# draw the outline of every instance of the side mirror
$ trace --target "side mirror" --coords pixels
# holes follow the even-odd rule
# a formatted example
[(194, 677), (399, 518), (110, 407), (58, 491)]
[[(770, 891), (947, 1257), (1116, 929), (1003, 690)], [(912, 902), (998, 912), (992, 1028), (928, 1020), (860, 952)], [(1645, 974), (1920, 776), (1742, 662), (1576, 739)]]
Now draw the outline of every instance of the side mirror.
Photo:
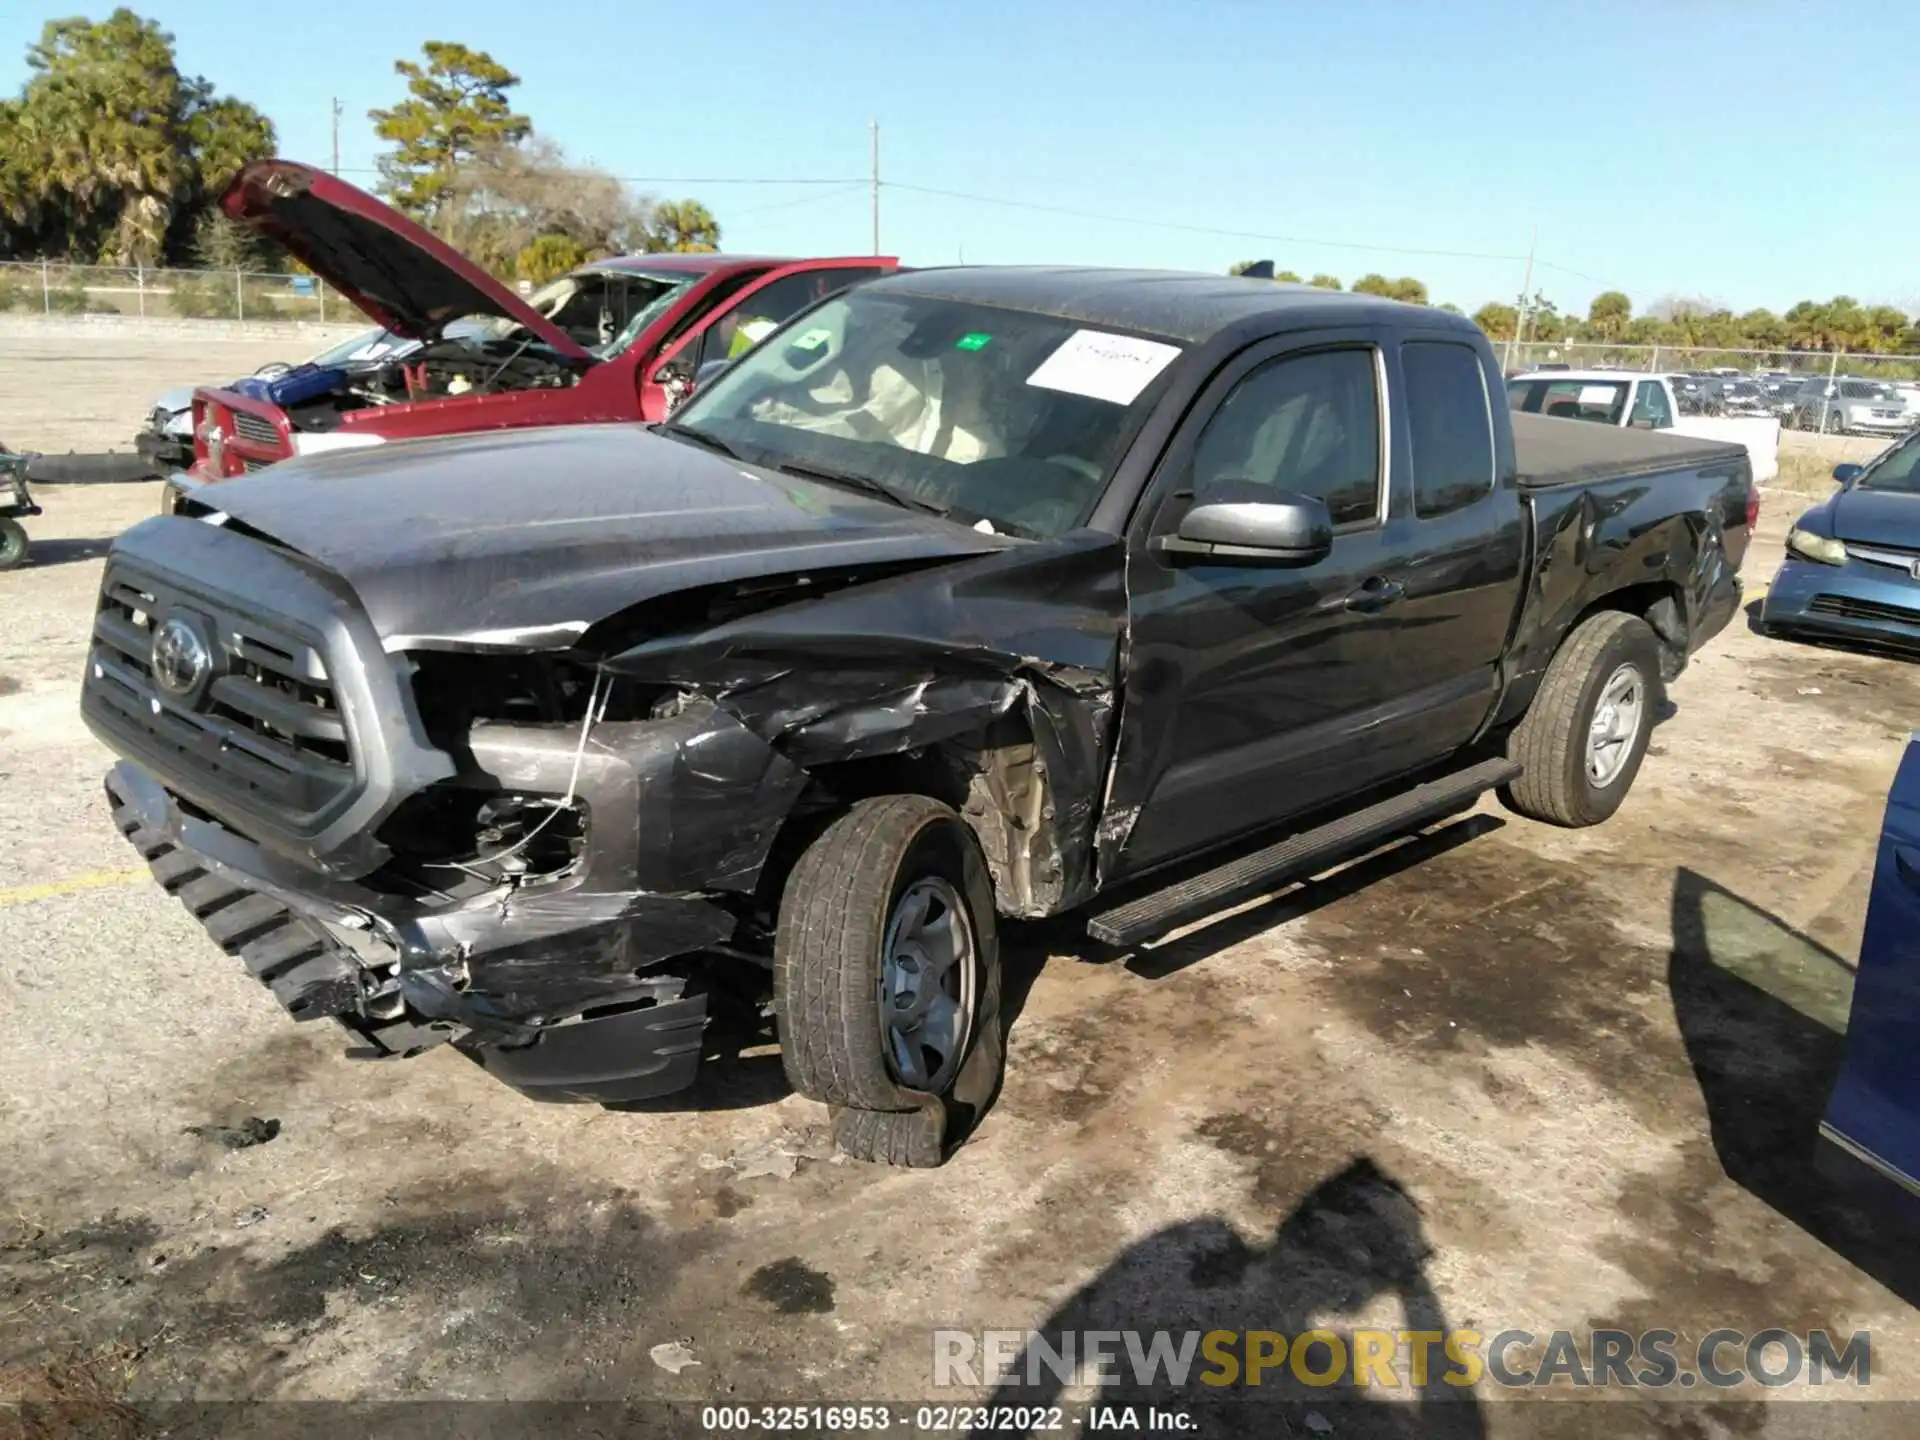
[(1186, 513), (1174, 535), (1160, 537), (1153, 548), (1174, 561), (1265, 564), (1300, 566), (1315, 564), (1332, 552), (1333, 528), (1329, 512), (1323, 500), (1242, 480), (1226, 480), (1209, 487)]
[(1835, 466), (1831, 476), (1843, 488), (1849, 487), (1863, 471), (1864, 466), (1854, 463), (1843, 463)]

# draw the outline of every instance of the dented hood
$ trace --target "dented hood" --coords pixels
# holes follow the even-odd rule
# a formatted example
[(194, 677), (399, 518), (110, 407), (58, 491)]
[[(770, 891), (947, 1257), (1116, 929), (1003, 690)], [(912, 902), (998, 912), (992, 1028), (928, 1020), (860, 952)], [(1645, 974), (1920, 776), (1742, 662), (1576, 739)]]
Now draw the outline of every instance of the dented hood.
[(388, 650), (563, 648), (595, 623), (629, 606), (676, 591), (816, 569), (958, 559), (1019, 544), (844, 489), (756, 469), (631, 424), (493, 432), (404, 443), (286, 461), (256, 475), (224, 481), (204, 498), (234, 520), (307, 556), (351, 584)]
[(384, 328), (411, 339), (432, 339), (450, 322), (465, 316), (493, 316), (515, 322), (555, 351), (582, 362), (593, 358), (583, 347), (479, 267), (392, 208), (326, 172), (286, 159), (265, 159), (243, 166), (221, 199), (226, 215), (277, 242)]

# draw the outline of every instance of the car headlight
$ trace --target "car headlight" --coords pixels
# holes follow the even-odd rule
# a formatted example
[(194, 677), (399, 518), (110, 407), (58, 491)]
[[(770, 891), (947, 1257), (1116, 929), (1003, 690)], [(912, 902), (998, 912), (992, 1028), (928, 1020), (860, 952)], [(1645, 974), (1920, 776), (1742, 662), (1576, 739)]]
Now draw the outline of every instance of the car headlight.
[(383, 444), (385, 437), (363, 432), (295, 432), (292, 437), (294, 452), (298, 455), (308, 455), (332, 451), (361, 448)]
[(1786, 541), (1789, 552), (1804, 559), (1824, 564), (1837, 565), (1845, 563), (1847, 556), (1844, 544), (1838, 540), (1795, 527), (1790, 533)]

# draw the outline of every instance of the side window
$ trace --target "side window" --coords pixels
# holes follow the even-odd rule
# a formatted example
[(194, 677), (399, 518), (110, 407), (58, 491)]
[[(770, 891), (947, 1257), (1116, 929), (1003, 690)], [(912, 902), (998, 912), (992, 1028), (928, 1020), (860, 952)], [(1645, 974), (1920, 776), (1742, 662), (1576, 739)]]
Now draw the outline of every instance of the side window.
[(1654, 380), (1638, 384), (1634, 411), (1631, 419), (1634, 424), (1656, 429), (1671, 428), (1673, 417), (1664, 386)]
[(696, 370), (714, 360), (731, 360), (751, 349), (780, 324), (819, 300), (879, 273), (877, 266), (852, 269), (814, 270), (785, 276), (754, 292), (707, 328), (699, 343)]
[(1419, 518), (1435, 518), (1466, 507), (1491, 492), (1494, 474), (1492, 423), (1479, 355), (1469, 346), (1440, 342), (1411, 342), (1402, 346), (1401, 357), (1412, 451), (1414, 510)]
[(1356, 348), (1274, 359), (1245, 375), (1209, 420), (1195, 449), (1191, 471), (1196, 496), (1221, 480), (1240, 479), (1322, 499), (1336, 527), (1378, 521), (1382, 477), (1375, 351)]

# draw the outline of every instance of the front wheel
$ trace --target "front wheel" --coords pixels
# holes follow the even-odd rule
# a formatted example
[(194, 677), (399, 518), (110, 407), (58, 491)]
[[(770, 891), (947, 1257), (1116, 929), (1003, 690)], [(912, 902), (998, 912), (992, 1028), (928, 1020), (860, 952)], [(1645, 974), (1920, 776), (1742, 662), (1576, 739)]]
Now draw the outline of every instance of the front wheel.
[(1530, 818), (1568, 827), (1585, 827), (1605, 821), (1619, 808), (1642, 763), (1662, 694), (1660, 642), (1644, 619), (1621, 612), (1601, 612), (1580, 623), (1557, 651), (1527, 712), (1512, 734), (1508, 754), (1524, 767), (1522, 775), (1501, 792), (1506, 807)]
[(836, 1141), (857, 1157), (913, 1166), (938, 1164), (950, 1126), (971, 1127), (998, 1089), (1005, 1058), (998, 1016), (999, 967), (992, 886), (975, 836), (949, 807), (921, 795), (891, 795), (859, 801), (806, 849), (784, 887), (775, 944), (774, 987), (783, 1065), (797, 1092), (836, 1108)]
[(27, 531), (16, 520), (0, 518), (0, 571), (10, 570), (23, 564), (28, 555), (30, 547)]

